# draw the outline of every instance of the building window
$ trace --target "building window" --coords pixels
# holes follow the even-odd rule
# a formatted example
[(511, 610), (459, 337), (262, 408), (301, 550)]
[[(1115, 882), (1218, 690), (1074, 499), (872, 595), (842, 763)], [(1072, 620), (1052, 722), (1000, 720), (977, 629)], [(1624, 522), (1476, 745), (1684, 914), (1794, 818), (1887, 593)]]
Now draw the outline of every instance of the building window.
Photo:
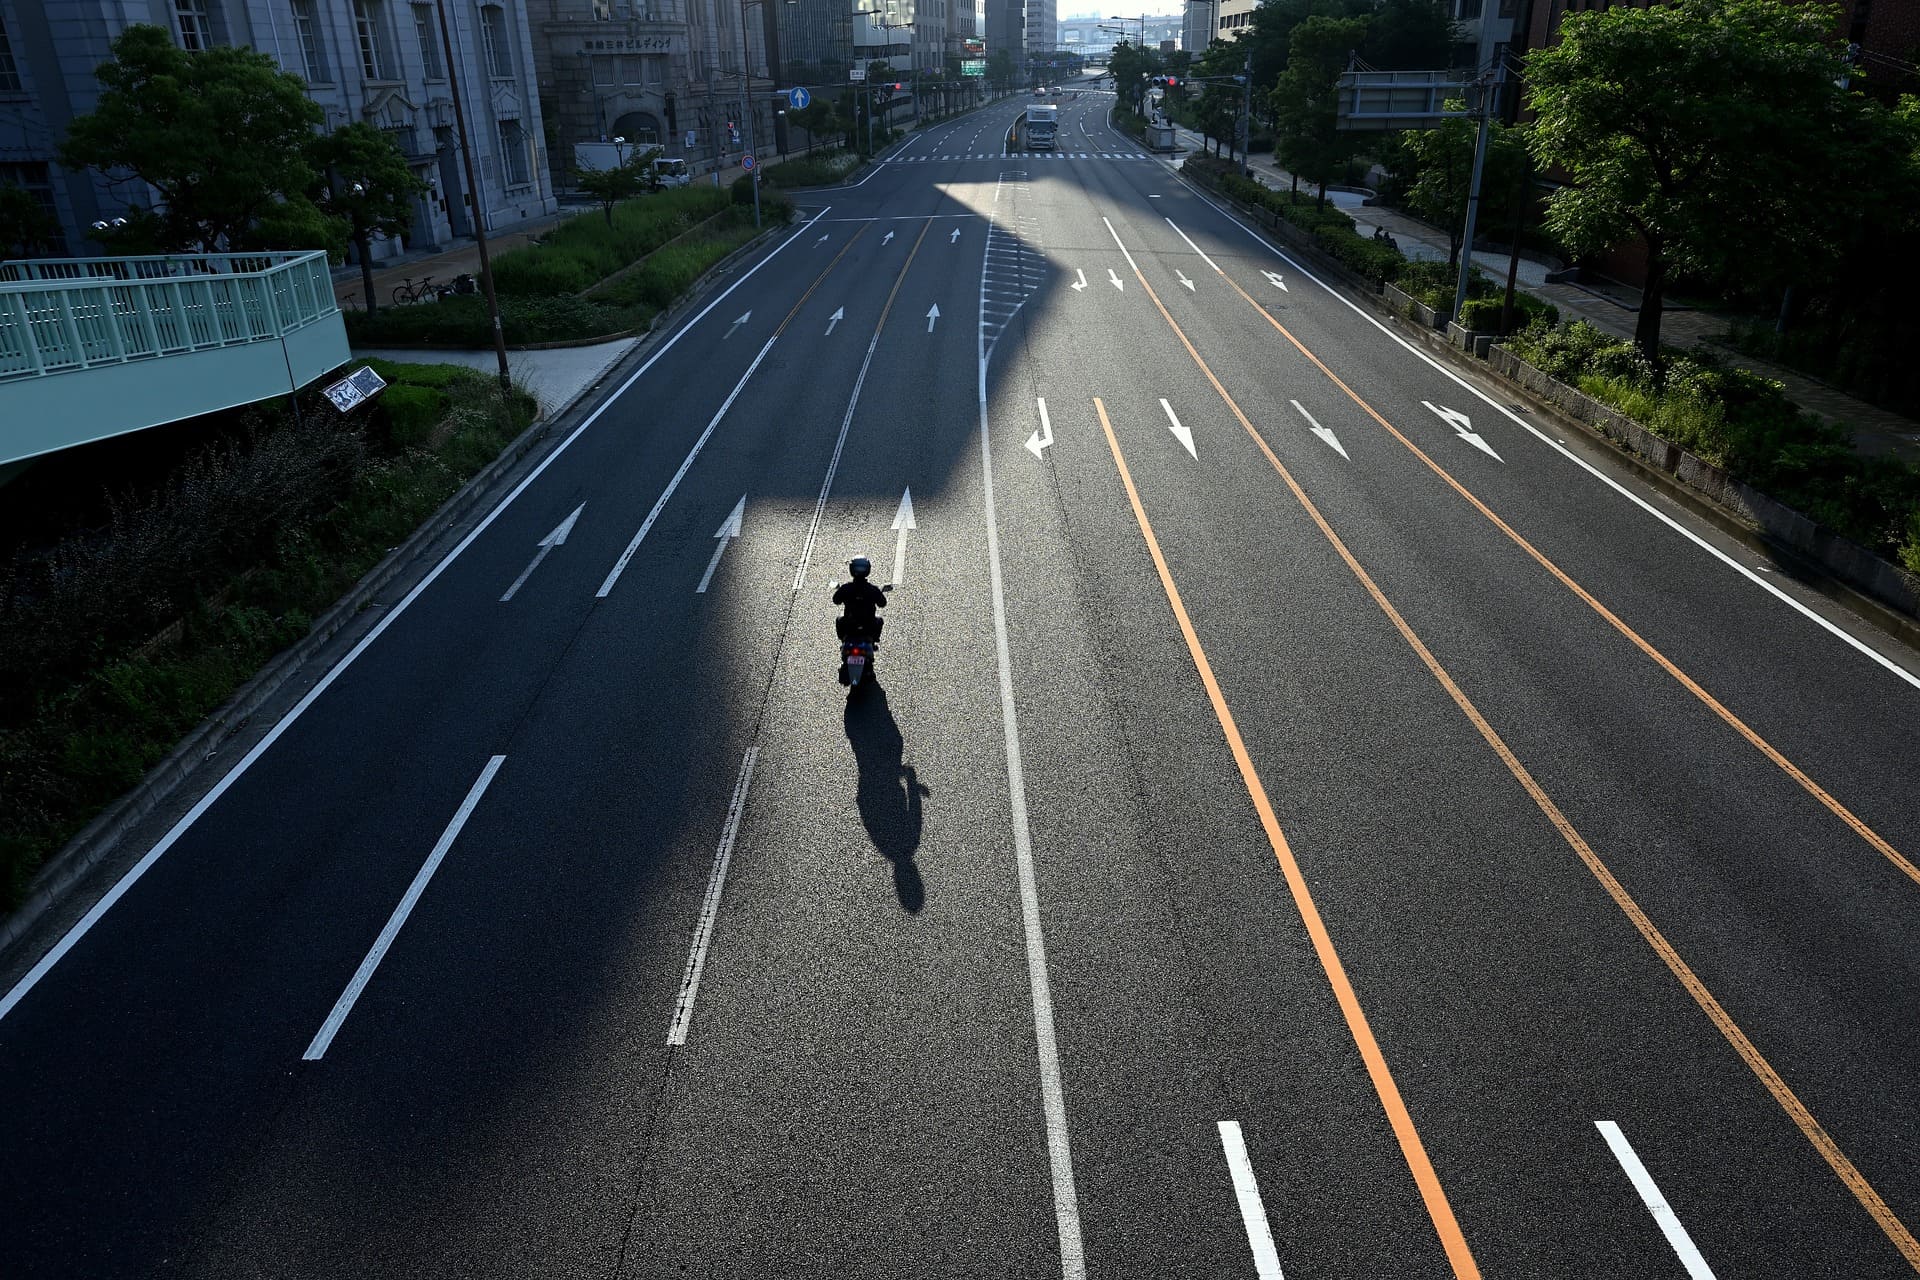
[(352, 0), (357, 40), (363, 74), (369, 80), (391, 80), (381, 26), (384, 15), (381, 0)]
[(211, 23), (206, 0), (174, 0), (174, 10), (181, 48), (189, 52), (204, 51), (213, 45)]
[(444, 79), (445, 74), (442, 62), (441, 45), (435, 28), (433, 10), (430, 5), (415, 3), (413, 7), (414, 23), (420, 47), (425, 77), (430, 80)]
[(510, 37), (504, 8), (496, 4), (486, 4), (480, 8), (483, 53), (488, 72), (494, 79), (512, 79), (514, 75)]
[(499, 140), (506, 185), (510, 187), (530, 185), (530, 166), (525, 135), (518, 120), (503, 120), (498, 123)]
[(293, 15), (305, 76), (309, 84), (330, 83), (323, 55), (318, 20), (315, 10), (315, 0), (292, 0)]
[(0, 93), (23, 93), (23, 83), (13, 56), (4, 23), (4, 19), (0, 17)]
[[(44, 162), (0, 162), (0, 189), (15, 186), (22, 188), (30, 195), (52, 225), (57, 228), (60, 223), (49, 166)], [(55, 252), (65, 248), (64, 238), (55, 230), (53, 241), (41, 247)], [(0, 257), (14, 246), (0, 244)]]

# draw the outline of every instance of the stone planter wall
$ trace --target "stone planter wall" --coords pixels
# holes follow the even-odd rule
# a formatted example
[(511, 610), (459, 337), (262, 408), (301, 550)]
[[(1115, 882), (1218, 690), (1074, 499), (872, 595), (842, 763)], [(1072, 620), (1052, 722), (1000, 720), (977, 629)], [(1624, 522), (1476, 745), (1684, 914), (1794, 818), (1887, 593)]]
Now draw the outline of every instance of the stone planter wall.
[(1448, 321), (1445, 327), (1447, 337), (1456, 347), (1470, 351), (1476, 358), (1485, 359), (1492, 344), (1499, 335), (1492, 333), (1467, 330), (1456, 322)]
[(1884, 560), (1673, 443), (1659, 437), (1607, 405), (1531, 366), (1504, 346), (1493, 345), (1487, 356), (1493, 370), (1560, 408), (1648, 463), (1753, 523), (1769, 538), (1821, 566), (1831, 575), (1910, 617), (1920, 617), (1920, 577)]
[(1414, 320), (1434, 329), (1442, 329), (1446, 322), (1433, 308), (1427, 306), (1403, 291), (1389, 283), (1382, 287), (1383, 296), (1394, 313)]

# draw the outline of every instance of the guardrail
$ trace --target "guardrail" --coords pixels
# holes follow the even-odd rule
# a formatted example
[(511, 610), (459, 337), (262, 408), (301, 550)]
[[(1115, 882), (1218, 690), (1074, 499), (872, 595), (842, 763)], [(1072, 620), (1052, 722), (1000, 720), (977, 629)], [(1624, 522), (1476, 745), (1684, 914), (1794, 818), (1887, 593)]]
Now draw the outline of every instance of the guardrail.
[(324, 251), (299, 253), (219, 254), (9, 261), (0, 263), (0, 383), (281, 338), (338, 312)]

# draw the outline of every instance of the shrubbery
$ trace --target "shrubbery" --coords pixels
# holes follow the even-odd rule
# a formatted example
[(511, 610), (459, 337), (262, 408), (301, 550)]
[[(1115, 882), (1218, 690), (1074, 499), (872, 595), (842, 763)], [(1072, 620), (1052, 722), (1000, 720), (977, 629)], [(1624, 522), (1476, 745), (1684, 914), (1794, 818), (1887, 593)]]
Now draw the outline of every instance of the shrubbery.
[(1745, 370), (1731, 368), (1700, 352), (1666, 349), (1663, 372), (1653, 369), (1634, 345), (1582, 322), (1558, 328), (1536, 323), (1507, 344), (1531, 365), (1615, 408), (1643, 426), (1863, 546), (1920, 573), (1920, 468), (1889, 458), (1866, 457), (1855, 452), (1847, 429), (1801, 412), (1785, 398), (1780, 384)]
[(1206, 157), (1190, 157), (1183, 167), (1234, 200), (1269, 212), (1310, 233), (1318, 247), (1341, 265), (1374, 283), (1397, 280), (1407, 262), (1394, 245), (1359, 235), (1350, 216), (1331, 204), (1322, 205), (1308, 196), (1274, 190), (1241, 175), (1232, 163)]
[(768, 166), (765, 172), (766, 181), (784, 188), (797, 188), (832, 184), (838, 181), (861, 163), (861, 157), (853, 151), (836, 150), (793, 158)]

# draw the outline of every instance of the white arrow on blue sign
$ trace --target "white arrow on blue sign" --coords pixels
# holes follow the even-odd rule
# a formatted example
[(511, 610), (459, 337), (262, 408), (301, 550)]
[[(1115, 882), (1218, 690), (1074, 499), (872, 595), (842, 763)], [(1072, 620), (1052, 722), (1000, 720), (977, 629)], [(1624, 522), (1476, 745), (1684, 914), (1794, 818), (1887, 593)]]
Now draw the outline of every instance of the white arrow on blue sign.
[(810, 92), (804, 86), (797, 86), (789, 90), (788, 95), (790, 106), (794, 109), (799, 110), (807, 108), (811, 100)]

